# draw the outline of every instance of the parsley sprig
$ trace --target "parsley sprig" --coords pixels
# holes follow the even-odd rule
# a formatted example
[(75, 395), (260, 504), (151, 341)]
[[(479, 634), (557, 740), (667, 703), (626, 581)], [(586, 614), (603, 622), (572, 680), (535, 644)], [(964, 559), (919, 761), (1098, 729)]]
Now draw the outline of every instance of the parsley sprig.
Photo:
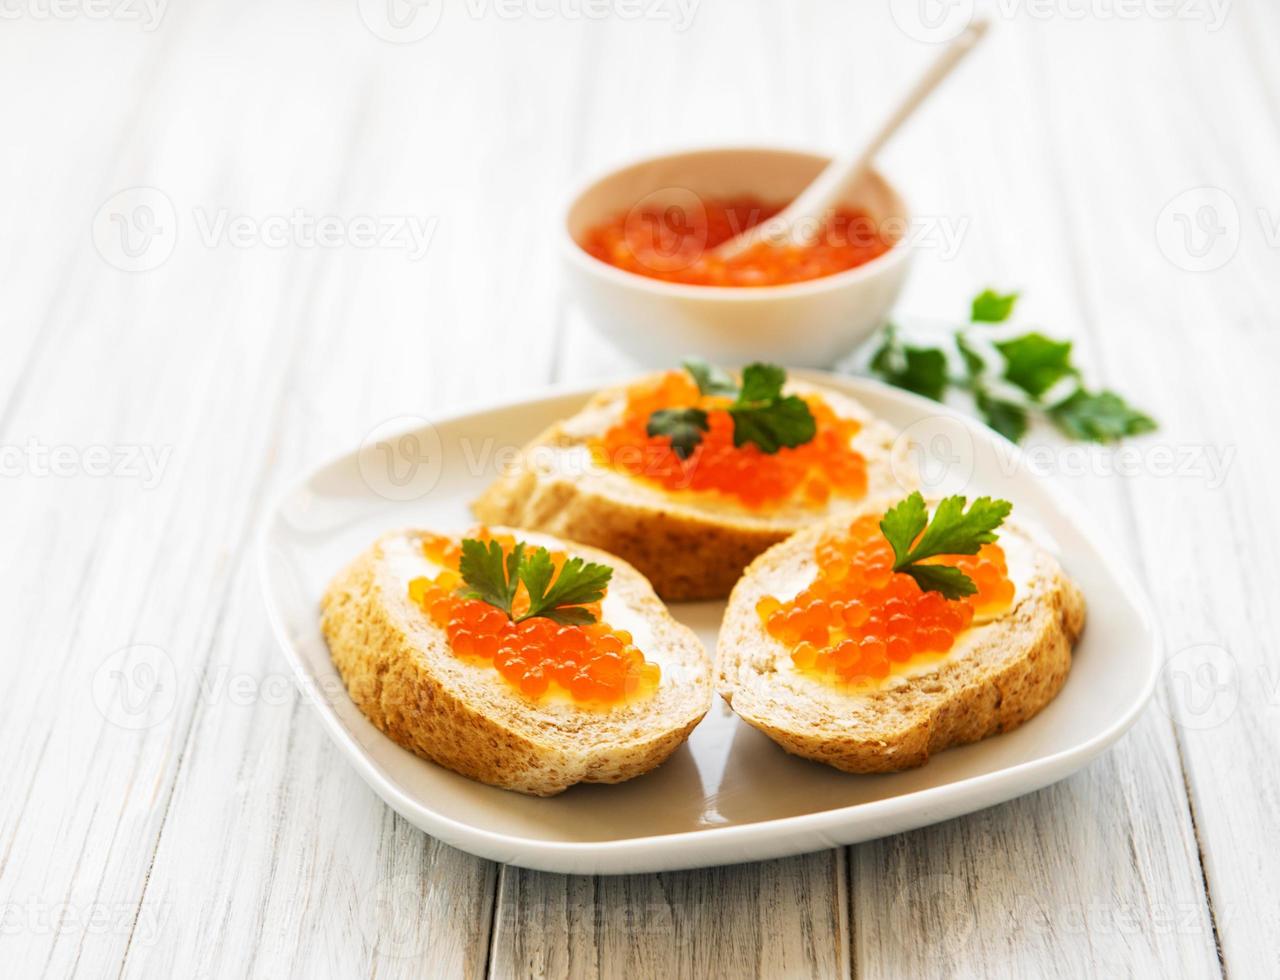
[(893, 571), (910, 575), (923, 591), (937, 591), (950, 600), (976, 593), (977, 586), (965, 573), (952, 566), (924, 561), (942, 555), (975, 555), (983, 545), (997, 540), (996, 530), (1012, 510), (1008, 501), (979, 497), (965, 511), (966, 497), (950, 496), (939, 502), (930, 521), (924, 497), (917, 491), (887, 511), (880, 523), (882, 533), (893, 549), (895, 558)]
[[(816, 433), (816, 422), (807, 403), (799, 396), (782, 394), (787, 372), (775, 364), (753, 363), (744, 368), (740, 387), (724, 372), (699, 359), (687, 359), (683, 365), (697, 383), (701, 395), (735, 396), (727, 409), (733, 421), (735, 448), (751, 443), (771, 455), (783, 448), (793, 448), (811, 441)], [(669, 436), (674, 454), (687, 460), (710, 428), (706, 411), (698, 408), (660, 409), (651, 414), (646, 427), (649, 436)]]
[(944, 348), (914, 346), (903, 342), (890, 324), (869, 368), (890, 383), (941, 402), (950, 387), (969, 391), (984, 422), (1014, 442), (1026, 433), (1031, 414), (1040, 413), (1071, 438), (1105, 443), (1156, 429), (1156, 422), (1112, 391), (1089, 391), (1083, 384), (1080, 371), (1072, 359), (1072, 342), (1057, 340), (1035, 331), (987, 344), (980, 335), (982, 327), (1003, 323), (1012, 315), (1019, 293), (1003, 294), (987, 289), (972, 300), (969, 326), (955, 330), (952, 339), (965, 373), (954, 376), (950, 370), (951, 359)]
[(655, 411), (651, 414), (646, 427), (646, 432), (650, 437), (664, 435), (669, 437), (672, 450), (680, 459), (687, 459), (698, 445), (710, 427), (706, 411), (693, 407), (677, 409), (663, 409)]
[[(583, 625), (595, 622), (595, 616), (582, 606), (602, 599), (612, 574), (612, 568), (603, 564), (587, 562), (578, 557), (567, 558), (557, 575), (549, 551), (544, 547), (529, 548), (525, 542), (517, 542), (505, 557), (500, 542), (463, 539), (460, 572), (465, 584), (459, 593), (465, 597), (482, 600), (503, 611), (517, 623), (535, 617), (543, 617), (565, 625)], [(530, 602), (528, 610), (518, 616), (513, 614), (512, 608), (520, 583), (524, 583)]]

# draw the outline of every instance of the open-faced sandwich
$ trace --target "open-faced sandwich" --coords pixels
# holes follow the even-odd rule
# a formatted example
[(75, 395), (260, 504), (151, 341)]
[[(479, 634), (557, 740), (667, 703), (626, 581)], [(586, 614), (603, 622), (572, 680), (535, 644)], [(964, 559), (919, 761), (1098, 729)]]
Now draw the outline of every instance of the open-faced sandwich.
[(458, 538), (422, 531), (402, 531), (383, 536), (336, 578), (324, 596), (322, 626), (334, 661), (356, 706), (384, 733), (405, 748), (475, 780), (534, 795), (551, 796), (578, 782), (619, 782), (649, 771), (672, 754), (707, 711), (712, 696), (710, 659), (692, 631), (673, 620), (643, 575), (612, 555), (545, 536), (496, 528)]
[(1005, 524), (1009, 503), (980, 497), (966, 511), (962, 496), (938, 501), (930, 518), (925, 498), (915, 492), (894, 507), (856, 517), (840, 516), (801, 532), (758, 557), (732, 592), (719, 636), (716, 664), (718, 690), (738, 715), (792, 753), (851, 772), (894, 771), (924, 764), (934, 752), (1013, 729), (1040, 711), (1064, 684), (1085, 616), (1083, 598), (1052, 556), (1019, 528)]
[(787, 379), (782, 367), (750, 364), (736, 380), (702, 362), (689, 361), (683, 371), (651, 376), (631, 385), (601, 392), (578, 414), (551, 427), (522, 451), (520, 459), (473, 504), (481, 521), (532, 528), (602, 548), (637, 566), (666, 600), (725, 598), (751, 559), (798, 530), (828, 516), (855, 514), (870, 499), (895, 497), (917, 485), (906, 445), (895, 445), (896, 433), (853, 399), (831, 389)]

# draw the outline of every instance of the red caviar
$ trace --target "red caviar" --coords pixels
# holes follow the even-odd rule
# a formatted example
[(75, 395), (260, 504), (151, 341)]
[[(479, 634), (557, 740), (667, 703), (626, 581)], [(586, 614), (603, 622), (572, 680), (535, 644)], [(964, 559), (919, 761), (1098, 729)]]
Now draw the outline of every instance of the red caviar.
[[(749, 443), (737, 448), (733, 443), (733, 421), (727, 409), (731, 398), (700, 395), (696, 384), (684, 373), (670, 371), (659, 380), (631, 388), (622, 420), (607, 431), (595, 447), (601, 462), (655, 483), (669, 491), (689, 490), (724, 494), (753, 509), (792, 500), (816, 507), (824, 505), (832, 494), (855, 498), (865, 495), (867, 485), (866, 460), (850, 444), (860, 428), (858, 421), (840, 417), (817, 395), (804, 396), (816, 423), (816, 435), (810, 442), (770, 454)], [(657, 409), (699, 407), (707, 411), (709, 430), (691, 454), (683, 460), (671, 449), (669, 436), (647, 436), (646, 429), (650, 415)]]
[[(456, 570), (462, 553), (458, 543), (442, 536), (425, 535), (422, 542), (425, 557), (446, 568), (433, 579), (422, 577), (410, 581), (409, 595), (437, 627), (444, 629), (455, 656), (489, 664), (509, 683), (531, 698), (539, 699), (555, 688), (579, 703), (607, 705), (650, 695), (657, 689), (661, 674), (659, 665), (647, 661), (626, 630), (616, 630), (600, 621), (600, 603), (586, 606), (598, 620), (585, 626), (563, 625), (540, 615), (517, 623), (502, 610), (481, 600), (462, 598), (456, 594), (463, 580)], [(512, 610), (516, 617), (529, 608), (528, 592), (520, 585)], [(476, 538), (498, 540), (509, 554), (515, 538), (478, 532)], [(567, 556), (562, 552), (550, 553), (557, 573)]]
[(710, 254), (718, 245), (781, 211), (784, 204), (766, 204), (751, 197), (709, 201), (693, 197), (687, 202), (640, 205), (588, 230), (581, 244), (586, 252), (613, 266), (651, 278), (688, 284), (741, 287), (771, 286), (814, 279), (855, 268), (883, 254), (894, 244), (864, 211), (837, 208), (817, 234), (815, 242), (806, 246), (780, 245), (762, 242), (727, 260)]
[(892, 572), (893, 550), (879, 530), (879, 516), (863, 516), (854, 521), (846, 533), (825, 536), (814, 549), (818, 570), (815, 580), (792, 600), (783, 603), (771, 595), (761, 599), (756, 607), (768, 633), (787, 647), (796, 668), (836, 683), (858, 683), (887, 676), (894, 667), (921, 655), (946, 653), (977, 614), (997, 611), (1011, 604), (1015, 588), (1009, 579), (1003, 550), (996, 544), (984, 545), (975, 556), (950, 556), (937, 560), (961, 569), (973, 580), (979, 591), (960, 600), (948, 600), (937, 592), (923, 592), (909, 575)]

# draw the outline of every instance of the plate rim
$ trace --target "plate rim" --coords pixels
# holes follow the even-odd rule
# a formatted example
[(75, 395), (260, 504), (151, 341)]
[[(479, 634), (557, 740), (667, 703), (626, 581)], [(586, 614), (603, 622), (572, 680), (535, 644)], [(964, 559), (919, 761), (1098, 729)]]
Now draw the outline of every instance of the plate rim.
[[(317, 473), (333, 468), (359, 451), (357, 446), (305, 467), (270, 498), (256, 541), (259, 582), (271, 629), (302, 690), (328, 733), (368, 785), (392, 808), (431, 836), (482, 857), (527, 868), (564, 873), (619, 874), (706, 866), (774, 858), (813, 850), (806, 838), (827, 839), (825, 846), (842, 846), (887, 834), (832, 836), (856, 813), (867, 821), (905, 816), (911, 826), (887, 833), (899, 833), (1001, 803), (1059, 781), (1100, 755), (1132, 727), (1151, 701), (1161, 670), (1161, 632), (1150, 601), (1128, 562), (1116, 554), (1089, 514), (1049, 478), (1033, 477), (1054, 507), (1075, 525), (1104, 561), (1149, 640), (1147, 671), (1139, 693), (1114, 722), (1075, 746), (997, 770), (885, 798), (791, 816), (670, 833), (603, 841), (549, 841), (476, 827), (424, 805), (390, 779), (318, 693), (304, 657), (291, 640), (271, 584), (271, 535), (285, 502), (304, 489)], [(995, 440), (1019, 462), (1026, 451), (959, 409), (867, 377), (819, 370), (787, 368), (789, 375), (832, 386), (856, 397), (863, 387), (934, 415), (947, 415), (984, 439)], [(451, 412), (420, 416), (427, 424), (443, 426), (524, 404), (595, 394), (603, 385), (563, 382), (518, 390), (503, 398), (470, 401)], [(774, 840), (779, 847), (742, 854), (751, 844)], [(623, 384), (653, 372), (639, 372), (606, 384)], [(943, 816), (927, 815), (935, 803)], [(956, 799), (978, 795), (979, 803)], [(910, 824), (912, 810), (923, 818)], [(416, 432), (420, 425), (403, 429), (402, 433)]]

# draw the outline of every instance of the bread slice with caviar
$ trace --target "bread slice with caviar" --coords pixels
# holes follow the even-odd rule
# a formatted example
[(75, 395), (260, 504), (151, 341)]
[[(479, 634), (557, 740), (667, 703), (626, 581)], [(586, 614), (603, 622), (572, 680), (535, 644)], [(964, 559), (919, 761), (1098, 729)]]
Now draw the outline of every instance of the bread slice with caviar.
[(738, 715), (793, 754), (855, 773), (889, 772), (923, 765), (934, 753), (1016, 728), (1049, 704), (1064, 684), (1085, 618), (1084, 598), (1053, 557), (1026, 532), (1002, 521), (1008, 504), (979, 497), (967, 513), (959, 496), (938, 503), (928, 524), (925, 500), (915, 493), (882, 516), (876, 511), (851, 521), (843, 516), (803, 531), (758, 557), (732, 592), (721, 628), (716, 659), (717, 688)]
[(636, 566), (667, 601), (725, 598), (751, 559), (798, 530), (831, 515), (855, 513), (869, 499), (898, 495), (917, 484), (906, 441), (852, 398), (826, 387), (788, 380), (782, 368), (761, 363), (748, 366), (737, 381), (701, 362), (689, 361), (683, 371), (648, 376), (632, 384), (599, 392), (577, 415), (557, 423), (536, 438), (472, 506), (479, 520), (535, 529), (605, 549)]
[(528, 794), (549, 797), (578, 782), (616, 783), (649, 771), (672, 755), (709, 708), (712, 692), (710, 658), (693, 632), (673, 619), (643, 576), (613, 555), (545, 536), (496, 528), (463, 540), (412, 529), (384, 535), (335, 578), (323, 597), (322, 626), (334, 662), (354, 702), (376, 727), (404, 748), (472, 779)]

